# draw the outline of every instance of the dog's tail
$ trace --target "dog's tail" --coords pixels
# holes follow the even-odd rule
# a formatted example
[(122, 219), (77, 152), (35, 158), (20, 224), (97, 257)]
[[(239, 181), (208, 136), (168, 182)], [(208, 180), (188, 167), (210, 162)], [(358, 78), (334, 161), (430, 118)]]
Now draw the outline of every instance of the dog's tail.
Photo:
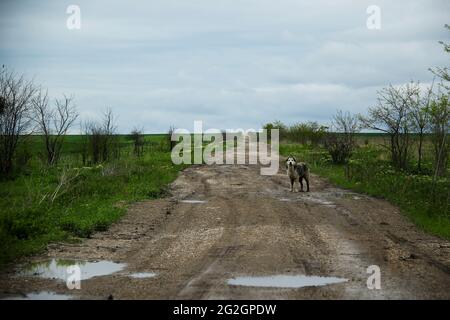
[(305, 163), (301, 163), (298, 167), (298, 172), (300, 176), (308, 175), (309, 173), (309, 168), (307, 164)]

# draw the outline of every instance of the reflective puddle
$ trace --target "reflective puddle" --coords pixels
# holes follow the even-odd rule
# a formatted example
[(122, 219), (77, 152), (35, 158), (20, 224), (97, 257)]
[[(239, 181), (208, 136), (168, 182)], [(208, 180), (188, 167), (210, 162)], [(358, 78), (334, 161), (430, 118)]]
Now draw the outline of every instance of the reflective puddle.
[(298, 288), (316, 286), (322, 286), (332, 284), (347, 282), (348, 279), (333, 277), (309, 276), (299, 275), (295, 276), (283, 275), (276, 275), (274, 276), (250, 277), (238, 277), (230, 279), (226, 282), (230, 285), (261, 287), (289, 288)]
[(321, 198), (309, 197), (305, 199), (307, 200), (305, 201), (309, 201), (317, 204), (322, 205), (329, 207), (335, 207), (335, 204), (332, 202)]
[(155, 277), (156, 275), (156, 273), (148, 272), (141, 272), (139, 273), (134, 273), (130, 274), (130, 277), (139, 279), (144, 278), (148, 278)]
[(80, 260), (53, 259), (46, 261), (33, 263), (28, 266), (19, 274), (23, 276), (37, 276), (42, 278), (66, 280), (68, 276), (74, 275), (74, 267), (78, 266), (80, 268), (81, 276), (81, 280), (86, 280), (94, 277), (108, 275), (123, 270), (127, 265), (123, 263), (117, 263), (110, 261), (97, 261), (91, 262)]
[(17, 296), (4, 298), (3, 300), (68, 300), (72, 298), (70, 295), (60, 294), (58, 294), (54, 292), (47, 291), (43, 291), (41, 292), (29, 293), (23, 296)]
[(202, 203), (206, 203), (208, 201), (200, 200), (182, 200), (179, 202), (185, 203), (198, 204)]

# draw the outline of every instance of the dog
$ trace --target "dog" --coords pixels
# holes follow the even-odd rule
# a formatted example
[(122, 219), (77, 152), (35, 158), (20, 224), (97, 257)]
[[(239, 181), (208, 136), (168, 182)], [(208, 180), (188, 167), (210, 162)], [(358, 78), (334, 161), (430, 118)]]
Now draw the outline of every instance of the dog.
[(290, 191), (293, 192), (294, 188), (295, 181), (297, 181), (297, 178), (300, 185), (300, 191), (303, 192), (303, 178), (306, 182), (307, 192), (311, 191), (310, 190), (309, 185), (309, 169), (306, 163), (302, 162), (297, 162), (294, 156), (289, 156), (286, 161), (286, 165), (287, 175), (289, 178), (291, 187)]

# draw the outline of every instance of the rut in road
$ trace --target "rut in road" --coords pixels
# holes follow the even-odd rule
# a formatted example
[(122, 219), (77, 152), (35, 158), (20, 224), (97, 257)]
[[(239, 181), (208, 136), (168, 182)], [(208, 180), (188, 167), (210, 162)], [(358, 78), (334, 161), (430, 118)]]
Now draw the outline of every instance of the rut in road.
[[(1, 292), (4, 296), (43, 290), (71, 295), (75, 298), (103, 299), (111, 295), (116, 299), (323, 299), (450, 298), (450, 242), (423, 233), (399, 213), (399, 209), (384, 201), (334, 187), (318, 176), (312, 175), (310, 193), (289, 192), (289, 181), (283, 172), (273, 176), (261, 176), (258, 165), (196, 165), (185, 169), (170, 187), (170, 194), (167, 198), (141, 202), (132, 206), (124, 217), (107, 231), (99, 233), (79, 244), (52, 244), (44, 255), (38, 256), (35, 260), (54, 258), (71, 258), (87, 260), (111, 260), (127, 264), (125, 269), (110, 275), (95, 277), (82, 281), (82, 290), (68, 290), (64, 282), (36, 277), (6, 273), (1, 276)], [(292, 275), (336, 277), (347, 281), (321, 286), (294, 288), (284, 288), (229, 285), (227, 281), (238, 277)], [(381, 271), (381, 290), (368, 290), (367, 285), (367, 266), (378, 265)], [(132, 272), (153, 272), (157, 276), (146, 278), (130, 278)]]

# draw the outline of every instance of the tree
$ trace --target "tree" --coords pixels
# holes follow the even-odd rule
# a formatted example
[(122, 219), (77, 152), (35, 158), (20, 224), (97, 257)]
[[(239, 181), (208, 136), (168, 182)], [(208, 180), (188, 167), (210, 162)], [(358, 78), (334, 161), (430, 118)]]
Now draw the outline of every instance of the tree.
[(104, 136), (104, 142), (102, 146), (103, 160), (106, 161), (112, 158), (118, 158), (118, 144), (115, 135), (117, 128), (115, 121), (114, 115), (111, 108), (107, 108), (105, 112), (104, 111), (102, 132)]
[(325, 139), (325, 147), (332, 158), (333, 163), (346, 163), (351, 156), (356, 144), (355, 143), (355, 134), (360, 131), (360, 124), (357, 116), (349, 113), (338, 110), (334, 116), (332, 121), (331, 130), (327, 132)]
[(434, 156), (435, 176), (444, 176), (446, 173), (447, 166), (450, 150), (450, 143), (448, 140), (448, 135), (450, 128), (450, 103), (448, 95), (444, 94), (439, 94), (437, 99), (434, 100), (430, 105), (429, 112), (432, 129), (432, 140), (434, 148)]
[[(175, 128), (172, 124), (169, 128), (167, 136), (167, 140), (169, 149), (169, 151), (172, 151), (173, 147), (176, 145), (176, 141), (172, 141), (172, 135), (173, 135), (175, 131)], [(224, 137), (225, 139), (225, 134)]]
[(408, 162), (411, 143), (411, 117), (410, 106), (413, 96), (417, 94), (418, 87), (414, 83), (410, 83), (403, 86), (395, 87), (391, 85), (385, 88), (381, 89), (378, 93), (377, 105), (368, 109), (370, 114), (366, 117), (360, 115), (360, 119), (365, 127), (375, 130), (387, 133), (389, 137), (388, 149), (389, 149), (393, 165), (399, 169), (406, 169)]
[(410, 102), (409, 104), (412, 123), (412, 127), (416, 132), (418, 136), (418, 155), (417, 168), (420, 173), (423, 155), (423, 142), (425, 134), (429, 126), (430, 121), (429, 110), (431, 99), (433, 92), (433, 85), (426, 90), (426, 94), (422, 96), (419, 85), (417, 82), (417, 86), (410, 98)]
[(62, 99), (55, 99), (55, 104), (52, 109), (49, 105), (49, 101), (48, 92), (40, 89), (37, 94), (32, 100), (32, 103), (34, 111), (34, 120), (36, 121), (39, 131), (42, 134), (44, 141), (47, 165), (55, 165), (59, 160), (66, 133), (76, 120), (78, 116), (76, 109), (73, 103), (73, 98), (64, 95)]
[[(450, 90), (450, 85), (447, 85), (450, 81), (450, 76), (449, 71), (450, 67), (438, 67), (434, 68), (430, 68), (430, 71), (440, 78), (443, 82), (441, 85), (448, 90)], [(450, 44), (443, 42), (444, 41), (439, 41), (439, 43), (444, 46), (443, 47), (445, 52), (450, 53)], [(450, 31), (450, 25), (446, 24), (444, 27), (448, 30)], [(445, 81), (447, 84), (444, 83)]]
[[(434, 180), (438, 176), (442, 176), (446, 174), (447, 161), (450, 150), (450, 144), (447, 137), (450, 127), (449, 122), (450, 112), (449, 108), (450, 82), (450, 76), (449, 71), (450, 67), (439, 67), (429, 69), (442, 80), (439, 86), (439, 91), (436, 98), (432, 103), (428, 111), (431, 119), (432, 133), (435, 156), (435, 171)], [(442, 45), (445, 52), (450, 54), (450, 44), (440, 41), (439, 43)], [(446, 24), (445, 28), (450, 31), (450, 25)]]
[(268, 123), (263, 126), (263, 129), (267, 130), (268, 137), (268, 141), (272, 140), (271, 139), (271, 130), (274, 129), (278, 129), (279, 131), (279, 139), (285, 139), (286, 137), (287, 130), (287, 126), (280, 121), (278, 120), (277, 120), (272, 123)]
[(32, 98), (36, 91), (32, 81), (25, 80), (24, 75), (20, 76), (4, 68), (0, 72), (0, 175), (4, 177), (10, 174), (13, 168), (13, 159), (20, 139), (27, 131), (30, 127), (30, 103)]
[(84, 133), (83, 162), (85, 164), (89, 161), (92, 163), (98, 163), (110, 160), (119, 157), (119, 147), (116, 135), (116, 127), (113, 114), (111, 109), (106, 109), (101, 122), (89, 121), (84, 123), (83, 128)]

